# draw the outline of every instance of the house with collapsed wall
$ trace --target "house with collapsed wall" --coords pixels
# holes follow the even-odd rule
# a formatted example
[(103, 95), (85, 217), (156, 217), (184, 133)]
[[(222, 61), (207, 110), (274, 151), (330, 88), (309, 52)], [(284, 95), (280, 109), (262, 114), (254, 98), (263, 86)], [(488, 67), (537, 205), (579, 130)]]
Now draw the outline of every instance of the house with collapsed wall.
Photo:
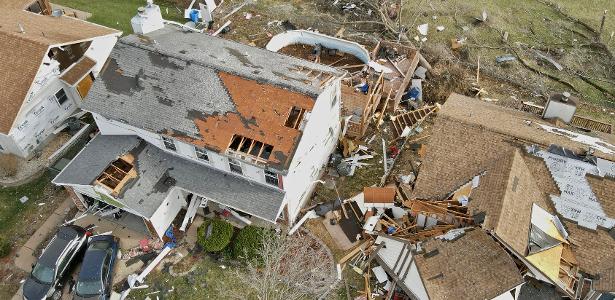
[(0, 55), (4, 60), (0, 78), (3, 88), (0, 104), (0, 153), (9, 153), (25, 158), (31, 157), (65, 122), (67, 118), (74, 114), (85, 97), (121, 33), (112, 29), (64, 15), (58, 10), (52, 12), (49, 2), (45, 0), (2, 0), (0, 4)]
[(412, 244), (405, 240), (390, 236), (382, 235), (377, 236), (375, 258), (378, 263), (401, 289), (412, 299), (420, 300), (439, 299), (482, 299), (513, 300), (518, 298), (524, 280), (510, 255), (490, 236), (483, 230), (475, 228), (453, 229), (446, 234), (421, 242)]
[(523, 274), (551, 284), (568, 297), (576, 299), (598, 299), (602, 293), (615, 293), (615, 227), (615, 138), (601, 132), (581, 133), (571, 128), (559, 128), (533, 114), (501, 107), (453, 93), (439, 112), (413, 192), (413, 197), (431, 202), (449, 199), (469, 186), (468, 197), (459, 202), (473, 219), (473, 223), (482, 227), (524, 266)]
[(161, 237), (182, 209), (189, 215), (222, 207), (242, 222), (249, 223), (255, 219), (272, 223), (283, 220), (291, 224), (310, 195), (337, 142), (340, 131), (340, 82), (343, 72), (333, 68), (223, 39), (159, 24), (158, 29), (143, 35), (131, 35), (121, 38), (112, 52), (100, 80), (95, 83), (82, 107), (93, 115), (100, 132), (52, 182), (73, 191), (79, 207), (87, 207), (97, 200), (135, 215), (143, 219), (153, 236)]

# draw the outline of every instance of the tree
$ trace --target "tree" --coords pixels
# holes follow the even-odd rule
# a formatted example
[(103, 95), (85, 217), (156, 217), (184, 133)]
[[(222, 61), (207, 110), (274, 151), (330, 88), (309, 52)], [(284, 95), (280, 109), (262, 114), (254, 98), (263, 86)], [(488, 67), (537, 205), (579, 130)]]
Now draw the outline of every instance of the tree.
[(306, 233), (300, 231), (291, 236), (263, 230), (260, 237), (262, 241), (255, 256), (247, 261), (245, 267), (239, 268), (234, 272), (233, 288), (229, 287), (225, 288), (229, 296), (239, 299), (281, 300), (308, 299), (316, 299), (328, 292), (336, 281), (336, 271), (333, 257), (324, 244)]
[(197, 229), (197, 238), (199, 243), (203, 248), (206, 252), (218, 252), (223, 250), (230, 242), (234, 232), (233, 226), (229, 223), (223, 220), (215, 218), (216, 219), (206, 219), (202, 225)]

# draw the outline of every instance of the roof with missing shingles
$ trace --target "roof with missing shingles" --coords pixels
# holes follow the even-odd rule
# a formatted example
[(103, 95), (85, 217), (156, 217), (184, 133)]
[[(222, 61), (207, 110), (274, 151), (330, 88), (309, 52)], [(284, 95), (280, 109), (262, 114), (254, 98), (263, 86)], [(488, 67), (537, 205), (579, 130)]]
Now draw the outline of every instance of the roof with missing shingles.
[(82, 107), (86, 110), (154, 133), (163, 134), (218, 152), (225, 152), (235, 134), (273, 146), (273, 152), (267, 161), (268, 166), (284, 171), (290, 162), (301, 135), (300, 130), (283, 126), (293, 106), (310, 111), (322, 89), (318, 80), (314, 81), (305, 75), (309, 70), (337, 77), (344, 73), (330, 67), (203, 34), (182, 32), (172, 28), (166, 27), (145, 36), (128, 36), (121, 39), (111, 54), (109, 64), (102, 73), (102, 79), (95, 83)]
[(285, 194), (280, 190), (255, 183), (246, 179), (217, 170), (206, 165), (180, 158), (145, 142), (135, 136), (120, 136), (98, 135), (89, 143), (53, 181), (57, 185), (93, 185), (94, 180), (101, 174), (108, 165), (124, 154), (131, 153), (135, 158), (135, 167), (138, 177), (128, 182), (116, 200), (145, 217), (151, 217), (174, 187), (178, 187), (203, 196), (211, 200), (259, 217), (274, 222)]

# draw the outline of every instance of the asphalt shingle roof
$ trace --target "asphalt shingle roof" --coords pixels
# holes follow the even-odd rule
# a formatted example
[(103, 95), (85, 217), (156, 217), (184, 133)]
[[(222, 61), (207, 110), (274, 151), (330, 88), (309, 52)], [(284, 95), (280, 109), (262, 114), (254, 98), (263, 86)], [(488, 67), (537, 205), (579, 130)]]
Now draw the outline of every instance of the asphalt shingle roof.
[(243, 178), (217, 170), (206, 165), (184, 159), (164, 151), (134, 136), (123, 136), (97, 135), (52, 182), (62, 185), (91, 185), (107, 166), (119, 157), (129, 152), (135, 156), (135, 168), (138, 174), (137, 178), (128, 183), (119, 195), (117, 200), (145, 217), (151, 217), (156, 210), (164, 200), (172, 187), (178, 187), (203, 196), (213, 201), (274, 222), (276, 218), (284, 197), (284, 192), (278, 189), (255, 183)]

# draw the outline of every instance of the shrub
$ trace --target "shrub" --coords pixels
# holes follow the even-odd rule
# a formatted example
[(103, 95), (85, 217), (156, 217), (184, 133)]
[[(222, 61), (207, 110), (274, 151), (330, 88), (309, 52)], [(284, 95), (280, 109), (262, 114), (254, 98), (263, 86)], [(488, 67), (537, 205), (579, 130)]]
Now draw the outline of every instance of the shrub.
[(0, 154), (0, 175), (3, 175), (9, 177), (15, 176), (17, 174), (18, 166), (18, 159), (15, 155), (9, 154)]
[(200, 245), (203, 247), (204, 251), (211, 252), (218, 252), (224, 249), (230, 242), (233, 235), (234, 230), (233, 226), (229, 223), (223, 220), (219, 219), (206, 219), (202, 225), (198, 228), (197, 233), (197, 239)]
[(0, 238), (0, 258), (3, 257), (4, 257), (10, 254), (12, 246), (10, 242), (11, 241), (5, 240), (7, 239)]
[(253, 226), (246, 226), (239, 232), (233, 243), (232, 252), (234, 258), (253, 259), (257, 255), (260, 250), (262, 244), (263, 236), (265, 232), (264, 228)]

